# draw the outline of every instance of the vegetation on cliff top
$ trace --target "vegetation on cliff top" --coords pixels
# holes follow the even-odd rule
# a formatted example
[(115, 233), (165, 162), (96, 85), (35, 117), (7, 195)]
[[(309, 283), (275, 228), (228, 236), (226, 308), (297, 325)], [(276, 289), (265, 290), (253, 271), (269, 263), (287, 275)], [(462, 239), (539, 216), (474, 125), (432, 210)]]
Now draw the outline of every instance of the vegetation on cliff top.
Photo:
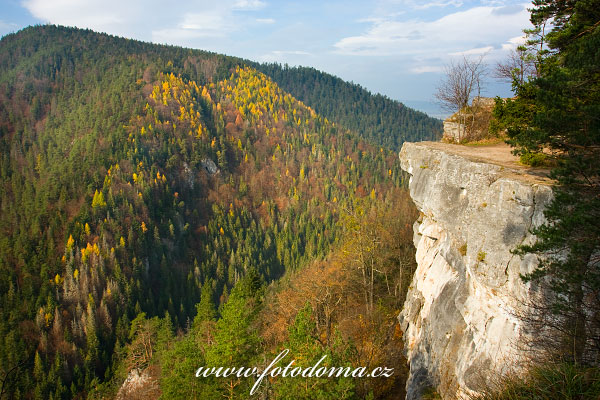
[[(596, 0), (564, 1), (536, 0), (531, 11), (531, 20), (535, 28), (527, 32), (530, 40), (528, 51), (535, 61), (536, 75), (526, 81), (517, 79), (519, 71), (515, 70), (514, 88), (517, 98), (497, 102), (495, 113), (507, 131), (509, 141), (515, 148), (516, 153), (534, 159), (538, 157), (551, 159), (555, 164), (551, 175), (558, 183), (554, 191), (555, 196), (545, 213), (547, 223), (533, 230), (538, 239), (535, 244), (522, 246), (516, 251), (520, 254), (533, 253), (539, 256), (540, 263), (538, 269), (522, 278), (546, 287), (552, 295), (548, 304), (540, 303), (532, 304), (532, 315), (526, 316), (526, 322), (534, 333), (534, 346), (537, 355), (543, 355), (544, 359), (569, 364), (576, 371), (570, 383), (560, 379), (545, 382), (544, 369), (535, 371), (530, 383), (524, 383), (532, 392), (517, 390), (516, 394), (491, 398), (598, 398), (599, 393), (597, 369), (600, 363), (600, 223), (600, 98), (600, 2)], [(561, 397), (565, 390), (573, 387), (571, 383), (577, 383), (578, 387)], [(558, 364), (554, 373), (564, 370), (563, 364)], [(546, 385), (552, 386), (552, 394), (542, 388)], [(596, 368), (590, 372), (582, 372), (586, 367)]]

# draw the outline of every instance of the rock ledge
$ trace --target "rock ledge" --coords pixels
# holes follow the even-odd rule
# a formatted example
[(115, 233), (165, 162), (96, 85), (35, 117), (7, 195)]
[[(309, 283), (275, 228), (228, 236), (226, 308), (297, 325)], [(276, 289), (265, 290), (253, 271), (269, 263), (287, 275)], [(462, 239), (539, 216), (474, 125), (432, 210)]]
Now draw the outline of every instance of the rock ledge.
[(520, 257), (510, 253), (517, 245), (534, 241), (529, 229), (544, 222), (543, 210), (552, 198), (551, 181), (543, 176), (546, 171), (532, 170), (518, 165), (505, 145), (476, 148), (430, 142), (404, 143), (400, 156), (402, 168), (410, 174), (410, 194), (422, 215), (414, 226), (417, 267), (400, 319), (404, 331), (405, 347), (411, 373), (407, 384), (407, 399), (419, 399), (425, 387), (435, 387), (444, 398), (464, 397), (475, 392), (490, 377), (511, 367), (520, 356), (514, 346), (522, 335), (520, 323), (514, 316), (533, 290), (521, 281), (520, 275), (532, 271), (537, 263), (535, 256)]

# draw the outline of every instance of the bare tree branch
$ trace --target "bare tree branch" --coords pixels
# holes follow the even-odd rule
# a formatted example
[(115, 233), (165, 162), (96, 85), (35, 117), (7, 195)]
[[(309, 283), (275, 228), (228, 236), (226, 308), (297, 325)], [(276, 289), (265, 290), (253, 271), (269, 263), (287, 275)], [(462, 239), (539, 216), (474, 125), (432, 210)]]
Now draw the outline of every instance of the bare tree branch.
[(520, 46), (515, 50), (511, 50), (507, 58), (504, 62), (497, 62), (494, 72), (494, 77), (512, 84), (516, 80), (521, 86), (528, 78), (536, 75), (535, 57), (529, 53), (525, 47)]
[[(465, 56), (458, 62), (452, 61), (445, 68), (446, 75), (444, 80), (440, 83), (434, 96), (439, 102), (443, 108), (449, 111), (458, 113), (460, 122), (463, 126), (466, 125), (464, 118), (463, 111), (469, 104), (472, 98), (475, 94), (479, 97), (482, 87), (482, 79), (486, 72), (486, 67), (483, 61), (485, 54), (473, 60)], [(459, 141), (464, 135), (464, 131), (461, 135), (459, 131)]]

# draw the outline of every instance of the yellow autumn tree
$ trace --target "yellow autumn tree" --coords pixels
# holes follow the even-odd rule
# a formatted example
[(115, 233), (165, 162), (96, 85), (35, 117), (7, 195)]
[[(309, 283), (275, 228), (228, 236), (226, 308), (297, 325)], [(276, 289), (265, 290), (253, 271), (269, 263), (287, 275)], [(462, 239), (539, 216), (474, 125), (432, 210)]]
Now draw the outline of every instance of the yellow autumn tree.
[(103, 192), (101, 191), (96, 190), (92, 201), (92, 208), (96, 208), (106, 206), (106, 202), (104, 198)]
[(67, 246), (66, 244), (67, 251), (71, 251), (71, 248), (72, 250), (74, 244), (74, 240), (72, 236), (73, 235), (70, 235), (67, 241)]

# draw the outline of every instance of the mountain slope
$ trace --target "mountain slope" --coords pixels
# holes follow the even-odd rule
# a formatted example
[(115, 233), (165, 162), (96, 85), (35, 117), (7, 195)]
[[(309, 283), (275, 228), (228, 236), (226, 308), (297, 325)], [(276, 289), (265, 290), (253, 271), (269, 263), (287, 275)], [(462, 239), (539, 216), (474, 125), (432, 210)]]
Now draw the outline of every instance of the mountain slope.
[(336, 77), (309, 67), (290, 67), (277, 64), (260, 64), (254, 66), (259, 70), (272, 78), (283, 89), (291, 93), (300, 100), (312, 106), (317, 112), (331, 120), (338, 121), (345, 127), (359, 133), (363, 137), (374, 143), (394, 150), (399, 151), (403, 142), (408, 141), (437, 140), (441, 138), (442, 124), (440, 120), (429, 117), (424, 113), (409, 108), (399, 102), (378, 94), (374, 95), (359, 85), (346, 82)]
[(177, 329), (185, 329), (194, 315), (204, 287), (217, 304), (224, 304), (235, 284), (250, 273), (267, 282), (326, 255), (339, 237), (339, 214), (358, 200), (378, 203), (398, 190), (403, 178), (394, 153), (371, 145), (353, 133), (328, 120), (278, 87), (271, 79), (234, 58), (199, 51), (142, 43), (78, 29), (40, 26), (4, 37), (0, 43), (0, 267), (3, 278), (0, 282), (0, 361), (4, 391), (10, 397), (69, 398), (86, 392), (113, 375), (124, 348), (133, 338), (131, 321), (143, 314), (162, 317)]

